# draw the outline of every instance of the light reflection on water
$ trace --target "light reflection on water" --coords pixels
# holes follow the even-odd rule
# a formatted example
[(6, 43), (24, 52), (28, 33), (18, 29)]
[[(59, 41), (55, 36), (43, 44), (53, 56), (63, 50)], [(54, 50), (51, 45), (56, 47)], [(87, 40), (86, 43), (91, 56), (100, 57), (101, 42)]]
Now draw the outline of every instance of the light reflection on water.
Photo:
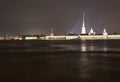
[[(86, 80), (84, 79), (90, 79), (88, 80), (93, 79), (100, 78), (102, 80), (103, 79), (107, 79), (107, 75), (108, 75), (107, 71), (106, 71), (109, 67), (110, 69), (109, 65), (109, 61), (106, 57), (105, 59), (103, 55), (100, 55), (96, 54), (98, 55), (94, 54), (89, 54), (83, 53), (85, 54), (81, 54), (79, 65), (80, 67), (79, 74), (80, 74), (79, 78)], [(104, 55), (106, 55), (105, 53)], [(94, 56), (96, 55), (96, 57)], [(106, 72), (104, 72), (105, 70)], [(99, 77), (100, 76), (102, 77)]]
[(80, 69), (82, 70), (79, 70), (80, 76), (80, 77), (84, 79), (85, 78), (89, 78), (90, 77), (89, 73), (90, 69), (88, 69), (89, 67), (88, 66), (90, 62), (87, 57), (87, 54), (83, 54), (82, 56), (81, 54), (80, 61)]
[[(6, 43), (0, 43), (0, 51), (7, 51), (5, 50), (10, 51), (24, 51), (28, 52), (41, 51), (79, 51), (83, 52), (94, 51), (120, 51), (120, 48), (112, 47), (110, 47), (108, 46), (113, 44), (108, 44), (109, 41), (100, 41), (102, 42), (98, 41), (99, 42), (95, 41), (89, 41), (89, 42), (84, 40), (83, 41), (77, 42), (77, 43), (73, 41), (72, 45), (70, 42), (70, 44), (62, 43), (58, 43), (56, 44), (48, 42), (45, 43), (35, 42), (28, 43), (26, 42), (20, 43), (20, 44), (16, 42), (12, 43), (14, 42), (10, 43), (9, 41), (6, 45)], [(47, 43), (47, 46), (46, 44), (46, 43)]]
[[(119, 53), (105, 53), (107, 52), (98, 53), (100, 52), (94, 53), (94, 51), (120, 51), (119, 43), (116, 43), (119, 45), (116, 45), (112, 44), (113, 42), (105, 41), (83, 41), (76, 43), (72, 44), (68, 44), (64, 43), (60, 44), (52, 43), (52, 44), (48, 42), (50, 44), (44, 45), (40, 45), (44, 43), (39, 43), (34, 42), (30, 43), (24, 42), (20, 44), (18, 43), (12, 43), (5, 44), (7, 43), (1, 44), (0, 45), (0, 51), (13, 51), (11, 52), (18, 51), (25, 51), (29, 53), (26, 53), (1, 53), (0, 56), (1, 65), (0, 74), (1, 78), (3, 78), (3, 80), (8, 80), (7, 82), (10, 80), (10, 81), (14, 79), (19, 80), (27, 80), (23, 82), (29, 82), (35, 80), (39, 80), (39, 82), (98, 82), (98, 81), (103, 82), (112, 82), (111, 80), (113, 79), (114, 80), (119, 79), (120, 65), (119, 67), (120, 61), (120, 57)], [(93, 53), (82, 53), (76, 52), (78, 53), (71, 52), (67, 53), (61, 52), (63, 53), (57, 53), (55, 52), (49, 53), (49, 51), (79, 51), (84, 52), (93, 51)], [(30, 53), (37, 51), (45, 51), (45, 53), (37, 52), (39, 53)], [(115, 40), (114, 44), (115, 43), (117, 42)], [(112, 81), (115, 82), (117, 81)]]

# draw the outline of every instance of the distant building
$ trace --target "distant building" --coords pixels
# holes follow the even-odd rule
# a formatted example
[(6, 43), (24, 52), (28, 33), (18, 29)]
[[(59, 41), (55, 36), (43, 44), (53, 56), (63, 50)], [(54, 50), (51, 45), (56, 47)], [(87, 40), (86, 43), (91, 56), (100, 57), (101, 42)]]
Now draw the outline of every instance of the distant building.
[(37, 40), (37, 37), (33, 36), (34, 37), (30, 36), (32, 37), (27, 36), (26, 38), (25, 36), (25, 40)]
[(50, 36), (53, 37), (54, 35), (53, 28), (51, 28)]
[(16, 36), (15, 35), (14, 40), (22, 40), (22, 36)]
[(90, 35), (95, 35), (95, 33), (91, 27), (89, 34)]
[(103, 34), (104, 35), (108, 35), (108, 34), (105, 28), (104, 27)]
[(5, 40), (5, 37), (1, 36), (0, 35), (0, 40)]

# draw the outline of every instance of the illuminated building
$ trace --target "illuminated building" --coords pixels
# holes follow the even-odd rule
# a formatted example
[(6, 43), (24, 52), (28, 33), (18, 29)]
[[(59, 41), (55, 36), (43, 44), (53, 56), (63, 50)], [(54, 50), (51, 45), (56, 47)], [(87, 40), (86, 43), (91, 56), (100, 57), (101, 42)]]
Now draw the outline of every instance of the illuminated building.
[(90, 35), (95, 35), (95, 33), (91, 27), (89, 34)]
[(108, 34), (105, 28), (104, 27), (103, 34), (104, 35), (108, 35)]

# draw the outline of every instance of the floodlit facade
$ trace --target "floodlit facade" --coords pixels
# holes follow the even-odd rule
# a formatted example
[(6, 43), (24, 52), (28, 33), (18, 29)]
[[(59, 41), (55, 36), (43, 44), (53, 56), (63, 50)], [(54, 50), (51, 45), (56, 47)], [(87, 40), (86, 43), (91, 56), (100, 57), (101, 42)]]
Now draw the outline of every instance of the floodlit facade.
[(108, 35), (108, 34), (105, 28), (104, 27), (103, 34), (104, 35)]
[(24, 38), (26, 39), (24, 40), (37, 40), (37, 37), (31, 37), (33, 36), (29, 37), (28, 36)]
[(90, 35), (95, 35), (95, 33), (91, 27), (89, 34)]
[(22, 37), (20, 36), (16, 36), (15, 35), (14, 40), (22, 40)]

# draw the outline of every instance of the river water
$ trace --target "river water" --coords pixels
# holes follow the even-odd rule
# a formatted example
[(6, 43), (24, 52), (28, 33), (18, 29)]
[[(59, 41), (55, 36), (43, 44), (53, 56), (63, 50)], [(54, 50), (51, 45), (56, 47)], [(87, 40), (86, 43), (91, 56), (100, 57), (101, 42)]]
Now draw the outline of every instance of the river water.
[(85, 41), (74, 40), (66, 41), (54, 41), (50, 40), (52, 41), (0, 41), (0, 82), (102, 82), (100, 81), (107, 82), (119, 82), (120, 80), (120, 40), (97, 40), (91, 41), (93, 40)]

